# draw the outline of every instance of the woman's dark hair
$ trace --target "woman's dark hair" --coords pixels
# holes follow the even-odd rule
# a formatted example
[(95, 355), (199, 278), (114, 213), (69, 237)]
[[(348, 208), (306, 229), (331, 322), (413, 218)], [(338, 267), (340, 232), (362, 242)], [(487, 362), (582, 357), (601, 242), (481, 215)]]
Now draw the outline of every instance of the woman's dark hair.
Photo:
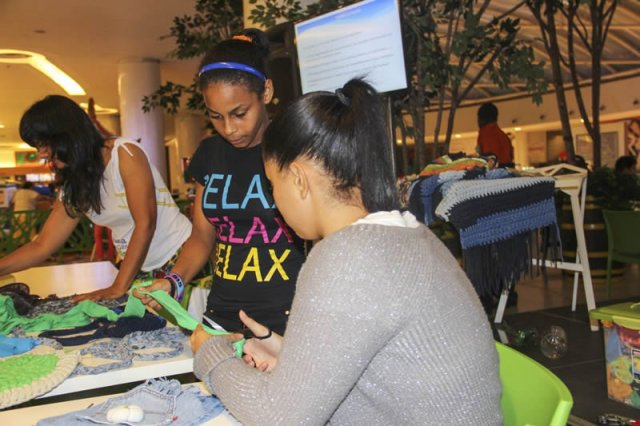
[(305, 157), (319, 162), (327, 173), (332, 177), (338, 196), (349, 199), (355, 187), (361, 190), (363, 206), (369, 213), (397, 209), (399, 205), (388, 138), (382, 104), (376, 91), (362, 79), (352, 79), (334, 93), (326, 92), (316, 92), (305, 95), (291, 104), (282, 116), (276, 117), (266, 130), (263, 143), (263, 159), (275, 161), (281, 170), (300, 157)]
[[(266, 64), (269, 51), (269, 42), (265, 33), (256, 29), (245, 29), (242, 33), (230, 39), (222, 41), (212, 48), (204, 57), (200, 65), (199, 70), (208, 64), (223, 62), (240, 63), (253, 68), (268, 78)], [(260, 96), (264, 93), (264, 81), (256, 76), (247, 72), (236, 69), (213, 69), (200, 74), (198, 81), (198, 86), (201, 91), (211, 84), (218, 82), (223, 82), (235, 85), (240, 84), (245, 86), (250, 90)]]
[(32, 105), (23, 115), (20, 122), (20, 135), (25, 142), (34, 147), (48, 147), (51, 152), (51, 160), (57, 159), (66, 165), (60, 169), (54, 168), (56, 175), (56, 182), (62, 189), (63, 201), (68, 214), (74, 217), (93, 209), (98, 214), (101, 210), (100, 190), (104, 171), (104, 166), (101, 148), (104, 146), (104, 142), (90, 118), (79, 105), (67, 97), (56, 95), (50, 95)]

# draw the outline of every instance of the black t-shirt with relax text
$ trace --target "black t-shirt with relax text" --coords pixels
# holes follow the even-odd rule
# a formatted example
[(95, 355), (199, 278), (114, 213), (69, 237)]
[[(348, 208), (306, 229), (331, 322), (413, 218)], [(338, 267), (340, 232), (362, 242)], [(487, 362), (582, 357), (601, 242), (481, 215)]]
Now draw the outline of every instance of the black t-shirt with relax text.
[(280, 333), (284, 331), (295, 288), (298, 272), (304, 260), (303, 243), (287, 225), (275, 206), (264, 171), (260, 146), (244, 149), (236, 149), (217, 135), (202, 141), (194, 155), (187, 173), (204, 187), (202, 202), (203, 214), (216, 229), (216, 241), (212, 256), (214, 261), (213, 285), (208, 299), (206, 316), (217, 322), (230, 332), (244, 328), (238, 318), (238, 311), (242, 309), (255, 319)]

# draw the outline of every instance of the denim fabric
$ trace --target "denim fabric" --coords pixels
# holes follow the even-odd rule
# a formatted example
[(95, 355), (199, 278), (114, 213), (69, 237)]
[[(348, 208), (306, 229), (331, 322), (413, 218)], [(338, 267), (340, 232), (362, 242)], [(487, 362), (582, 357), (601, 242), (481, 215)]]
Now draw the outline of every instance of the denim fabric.
[[(177, 328), (172, 327), (148, 332), (135, 332), (130, 334), (123, 339), (129, 346), (134, 353), (134, 359), (146, 361), (151, 360), (157, 360), (175, 357), (179, 355), (183, 352), (185, 335)], [(169, 349), (165, 351), (143, 352), (143, 350), (154, 349), (161, 349), (164, 348)]]
[(198, 425), (207, 421), (220, 414), (225, 409), (217, 398), (203, 394), (196, 386), (190, 385), (183, 388), (177, 380), (152, 379), (122, 395), (111, 398), (103, 403), (83, 410), (45, 419), (38, 421), (37, 426), (64, 426), (106, 424), (113, 424), (105, 420), (109, 409), (124, 405), (136, 405), (142, 408), (145, 414), (144, 418), (141, 422), (133, 423), (121, 423), (134, 426), (150, 425), (159, 426), (165, 425), (180, 426)]
[[(178, 356), (184, 351), (184, 335), (179, 329), (171, 327), (147, 332), (134, 332), (119, 340), (111, 340), (97, 343), (81, 350), (82, 358), (72, 375), (100, 374), (109, 371), (130, 367), (134, 360), (146, 361), (151, 360), (159, 360)], [(92, 366), (87, 365), (83, 363), (87, 356), (103, 359), (116, 360), (115, 362)], [(147, 351), (150, 349), (168, 349), (164, 351)]]
[[(133, 354), (131, 350), (125, 342), (116, 340), (109, 340), (111, 341), (100, 342), (81, 350), (81, 359), (71, 376), (80, 375), (99, 374), (114, 370), (126, 368), (131, 366), (133, 359)], [(114, 362), (101, 364), (96, 366), (90, 366), (83, 363), (89, 356), (99, 359), (115, 360)]]

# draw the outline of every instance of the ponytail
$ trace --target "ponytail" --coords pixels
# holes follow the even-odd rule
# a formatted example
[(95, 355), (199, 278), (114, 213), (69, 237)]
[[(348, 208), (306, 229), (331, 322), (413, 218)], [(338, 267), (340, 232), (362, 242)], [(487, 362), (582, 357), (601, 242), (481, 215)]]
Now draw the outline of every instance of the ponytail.
[(360, 189), (363, 204), (368, 213), (398, 209), (398, 201), (382, 104), (378, 94), (370, 85), (360, 79), (352, 79), (334, 93), (318, 92), (307, 94), (290, 105), (286, 112), (271, 123), (264, 135), (263, 154), (265, 159), (274, 160), (281, 170), (299, 157), (305, 157), (318, 161), (332, 178), (336, 192), (346, 200), (350, 199), (353, 189)]
[(385, 124), (385, 119), (383, 105), (379, 95), (370, 85), (359, 79), (352, 79), (341, 89), (337, 89), (350, 99), (352, 112), (354, 116), (353, 123), (354, 127), (353, 131), (357, 158), (356, 163), (359, 168), (358, 178), (364, 206), (368, 212), (386, 211), (398, 208), (398, 197), (395, 185), (394, 170), (390, 149), (389, 138)]

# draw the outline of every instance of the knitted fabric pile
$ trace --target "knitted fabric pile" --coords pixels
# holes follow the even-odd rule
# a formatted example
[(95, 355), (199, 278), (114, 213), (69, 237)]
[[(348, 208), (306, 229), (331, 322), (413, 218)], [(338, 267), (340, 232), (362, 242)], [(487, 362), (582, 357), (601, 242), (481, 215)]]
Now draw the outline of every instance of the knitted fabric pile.
[(421, 177), (413, 186), (410, 199), (410, 210), (427, 225), (439, 219), (450, 222), (459, 233), (463, 254), (464, 269), (480, 296), (493, 296), (499, 294), (502, 289), (512, 285), (524, 274), (531, 271), (531, 260), (539, 246), (536, 231), (542, 228), (544, 236), (552, 242), (550, 246), (555, 247), (558, 236), (554, 198), (554, 179), (550, 177), (515, 177), (505, 169), (486, 170), (481, 168), (464, 171), (448, 171), (433, 176)]

